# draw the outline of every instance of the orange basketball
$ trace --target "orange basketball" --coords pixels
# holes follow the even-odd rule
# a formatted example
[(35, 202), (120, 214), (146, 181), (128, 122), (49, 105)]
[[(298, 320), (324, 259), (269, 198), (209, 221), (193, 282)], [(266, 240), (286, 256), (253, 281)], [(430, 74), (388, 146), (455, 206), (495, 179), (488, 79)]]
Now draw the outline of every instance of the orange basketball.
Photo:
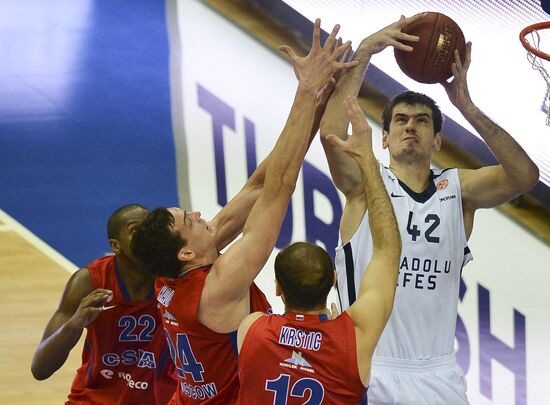
[(454, 50), (458, 49), (462, 62), (464, 62), (465, 52), (465, 40), (461, 29), (451, 18), (443, 14), (435, 12), (428, 12), (425, 17), (404, 28), (403, 32), (421, 37), (418, 42), (406, 43), (414, 48), (412, 52), (404, 52), (395, 48), (394, 52), (396, 60), (402, 71), (411, 78), (422, 83), (437, 83), (452, 77), (451, 65), (454, 61)]

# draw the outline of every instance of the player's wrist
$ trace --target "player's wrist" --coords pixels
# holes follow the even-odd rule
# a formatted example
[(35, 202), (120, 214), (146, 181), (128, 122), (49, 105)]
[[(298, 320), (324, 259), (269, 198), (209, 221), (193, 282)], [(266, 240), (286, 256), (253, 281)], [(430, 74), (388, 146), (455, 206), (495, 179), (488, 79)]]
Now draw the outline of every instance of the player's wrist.
[(85, 325), (82, 325), (83, 321), (77, 318), (78, 317), (72, 316), (65, 324), (64, 329), (65, 329), (69, 332), (73, 332), (75, 333), (80, 332), (84, 329)]

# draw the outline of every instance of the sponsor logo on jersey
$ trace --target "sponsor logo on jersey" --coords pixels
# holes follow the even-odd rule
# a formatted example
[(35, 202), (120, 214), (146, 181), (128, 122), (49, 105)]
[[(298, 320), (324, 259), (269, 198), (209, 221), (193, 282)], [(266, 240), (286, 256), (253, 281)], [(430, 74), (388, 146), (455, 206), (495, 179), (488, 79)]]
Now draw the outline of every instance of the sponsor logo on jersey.
[(451, 260), (431, 259), (403, 256), (402, 258), (399, 270), (398, 287), (413, 288), (423, 290), (436, 290), (439, 278), (451, 273), (452, 268), (452, 264)]
[(100, 373), (104, 378), (108, 379), (112, 379), (114, 374), (115, 373), (111, 370), (104, 369), (100, 371)]
[(148, 382), (142, 381), (137, 381), (133, 380), (132, 375), (128, 373), (124, 372), (118, 372), (118, 377), (125, 380), (126, 381), (129, 388), (134, 389), (146, 390), (148, 387)]
[(401, 197), (405, 197), (402, 195), (398, 195), (393, 193), (395, 192), (391, 192), (390, 196), (394, 198)]
[(171, 313), (166, 310), (164, 310), (163, 317), (166, 323), (167, 323), (173, 326), (179, 326), (179, 324), (176, 319)]
[(292, 356), (284, 361), (279, 363), (281, 367), (293, 369), (315, 374), (315, 372), (312, 367), (311, 364), (304, 359), (301, 352), (292, 351)]
[(448, 201), (454, 199), (456, 199), (456, 195), (452, 194), (454, 195), (450, 195), (446, 196), (440, 198), (440, 202)]
[(311, 367), (311, 363), (310, 365), (303, 357), (301, 352), (292, 351), (292, 356), (284, 361), (288, 363), (304, 366), (309, 367)]
[(442, 190), (446, 188), (448, 186), (449, 182), (447, 179), (445, 179), (441, 181), (436, 185), (436, 187), (438, 190)]
[(175, 293), (175, 291), (168, 286), (164, 285), (159, 292), (157, 296), (157, 301), (161, 304), (166, 307), (168, 307), (170, 302), (173, 297)]

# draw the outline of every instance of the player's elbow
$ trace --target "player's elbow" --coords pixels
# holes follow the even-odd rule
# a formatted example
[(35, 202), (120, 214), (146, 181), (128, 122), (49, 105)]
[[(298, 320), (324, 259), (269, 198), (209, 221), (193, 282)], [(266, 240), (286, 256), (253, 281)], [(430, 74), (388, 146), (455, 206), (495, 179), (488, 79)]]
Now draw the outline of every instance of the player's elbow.
[(529, 161), (525, 166), (518, 170), (512, 175), (508, 173), (506, 177), (508, 184), (513, 187), (514, 194), (517, 196), (529, 192), (538, 183), (540, 174), (537, 166), (533, 161)]
[(31, 372), (34, 378), (39, 381), (45, 380), (50, 377), (52, 373), (36, 364), (37, 363), (34, 359), (31, 365)]
[(523, 191), (522, 189), (522, 193), (525, 193), (531, 190), (538, 183), (540, 174), (539, 169), (536, 164), (533, 163), (535, 162), (531, 162), (531, 164), (527, 172), (525, 181), (524, 182), (525, 186)]

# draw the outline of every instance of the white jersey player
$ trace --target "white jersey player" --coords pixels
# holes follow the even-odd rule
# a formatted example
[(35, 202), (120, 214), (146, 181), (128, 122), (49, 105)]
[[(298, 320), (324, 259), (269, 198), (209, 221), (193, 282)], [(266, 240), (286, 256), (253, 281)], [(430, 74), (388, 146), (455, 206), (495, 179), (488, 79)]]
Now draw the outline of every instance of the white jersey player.
[[(470, 62), (471, 46), (468, 42), (463, 64), (457, 52), (452, 66), (453, 80), (442, 83), (451, 101), (486, 142), (501, 164), (475, 170), (457, 169), (434, 171), (430, 169), (432, 153), (441, 149), (442, 114), (434, 101), (423, 94), (408, 92), (397, 95), (386, 107), (383, 114), (383, 147), (389, 149), (390, 163), (388, 168), (381, 167), (381, 173), (394, 208), (400, 230), (403, 247), (394, 309), (373, 356), (369, 395), (369, 404), (433, 405), (438, 404), (462, 405), (467, 403), (465, 379), (454, 357), (454, 337), (461, 270), (471, 257), (467, 243), (472, 228), (476, 209), (493, 207), (531, 189), (538, 180), (538, 168), (508, 133), (490, 120), (472, 101), (469, 94), (466, 77)], [(400, 32), (412, 20), (403, 18), (364, 39), (353, 57), (362, 63), (339, 76), (321, 124), (321, 137), (333, 179), (337, 187), (347, 198), (340, 225), (341, 246), (337, 250), (338, 285), (343, 311), (354, 301), (365, 264), (370, 260), (371, 248), (368, 224), (368, 209), (357, 165), (325, 140), (330, 133), (345, 140), (348, 120), (341, 106), (343, 98), (357, 95), (371, 56), (390, 46), (406, 51), (412, 50), (403, 41), (413, 45), (418, 38)]]
[[(403, 248), (400, 262), (395, 301), (392, 313), (379, 341), (373, 356), (373, 370), (370, 385), (370, 403), (376, 403), (377, 386), (380, 374), (387, 378), (393, 367), (403, 367), (405, 359), (421, 366), (423, 372), (430, 372), (428, 379), (441, 379), (440, 396), (452, 404), (466, 403), (464, 377), (454, 358), (454, 337), (461, 272), (464, 265), (472, 258), (465, 236), (460, 185), (457, 169), (439, 170), (430, 170), (430, 185), (421, 193), (416, 193), (398, 179), (390, 169), (381, 165), (381, 175), (394, 209), (402, 239)], [(346, 244), (338, 246), (336, 250), (336, 265), (338, 280), (338, 291), (342, 309), (349, 307), (355, 300), (363, 273), (372, 256), (372, 240), (367, 211), (354, 235)], [(420, 398), (413, 402), (415, 393), (405, 390), (396, 394), (405, 398), (411, 403), (423, 403)], [(444, 384), (451, 375), (456, 384)]]

